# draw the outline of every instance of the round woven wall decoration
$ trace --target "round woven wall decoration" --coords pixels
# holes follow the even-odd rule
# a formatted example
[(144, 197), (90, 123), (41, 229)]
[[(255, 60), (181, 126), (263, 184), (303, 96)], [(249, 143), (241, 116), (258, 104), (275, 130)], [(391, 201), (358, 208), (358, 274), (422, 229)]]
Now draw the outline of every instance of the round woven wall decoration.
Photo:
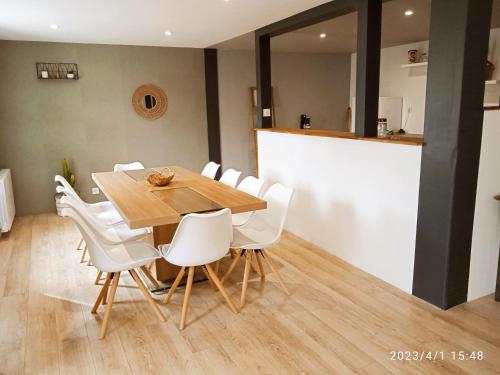
[(167, 96), (161, 88), (152, 84), (145, 84), (137, 88), (134, 93), (132, 99), (132, 104), (137, 114), (146, 119), (153, 120), (160, 118), (166, 111), (167, 107)]

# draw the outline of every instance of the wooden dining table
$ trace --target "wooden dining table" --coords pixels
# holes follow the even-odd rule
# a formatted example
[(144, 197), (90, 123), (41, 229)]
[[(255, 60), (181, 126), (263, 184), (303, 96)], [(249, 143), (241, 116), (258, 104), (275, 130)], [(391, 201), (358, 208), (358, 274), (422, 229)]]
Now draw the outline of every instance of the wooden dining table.
[[(169, 244), (183, 216), (189, 213), (202, 213), (209, 212), (228, 207), (232, 213), (240, 213), (264, 209), (268, 206), (265, 201), (189, 170), (179, 166), (164, 167), (117, 172), (107, 172), (93, 173), (92, 178), (103, 193), (113, 204), (123, 218), (125, 223), (132, 229), (152, 227), (153, 234), (151, 240), (152, 244), (156, 247), (162, 244)], [(170, 281), (177, 275), (179, 267), (168, 263), (164, 258), (156, 260), (156, 278), (160, 281)], [(175, 175), (172, 181), (166, 186), (160, 187), (149, 184), (146, 179), (153, 169), (158, 170), (169, 168)], [(192, 249), (198, 251), (203, 251), (203, 249)]]

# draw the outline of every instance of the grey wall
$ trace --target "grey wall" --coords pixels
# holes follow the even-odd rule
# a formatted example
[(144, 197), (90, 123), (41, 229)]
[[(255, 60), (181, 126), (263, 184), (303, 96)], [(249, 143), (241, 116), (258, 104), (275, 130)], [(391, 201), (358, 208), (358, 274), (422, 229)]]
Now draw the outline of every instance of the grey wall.
[[(176, 164), (199, 170), (208, 159), (204, 81), (203, 50), (194, 49), (23, 42), (0, 41), (0, 167), (12, 168), (17, 213), (21, 215), (54, 210), (54, 187), (53, 176), (60, 171), (60, 159), (67, 157), (78, 179), (77, 186), (83, 197), (93, 201), (100, 197), (90, 195), (92, 172), (108, 171), (118, 162), (142, 161), (146, 166), (171, 165)], [(149, 121), (138, 116), (132, 108), (131, 99), (134, 90), (143, 83), (153, 83), (163, 88), (168, 98), (167, 113), (159, 120)], [(78, 62), (81, 79), (77, 81), (55, 80), (40, 80), (36, 78), (35, 62)]]
[[(346, 111), (349, 104), (350, 74), (350, 55), (293, 53), (272, 53), (272, 84), (274, 88), (274, 95), (277, 127), (298, 128), (300, 113), (307, 113), (311, 118), (313, 129), (345, 130), (347, 125)], [(253, 137), (248, 88), (255, 85), (255, 51), (219, 50), (219, 83), (222, 161), (224, 169), (230, 167), (242, 170), (244, 174), (255, 174), (255, 158), (253, 152)]]

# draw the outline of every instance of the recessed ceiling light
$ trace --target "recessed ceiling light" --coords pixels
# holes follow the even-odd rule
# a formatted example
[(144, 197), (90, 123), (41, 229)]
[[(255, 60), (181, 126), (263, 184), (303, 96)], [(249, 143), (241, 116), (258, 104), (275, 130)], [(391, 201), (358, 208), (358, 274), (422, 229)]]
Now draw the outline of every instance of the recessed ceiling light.
[(58, 25), (56, 24), (51, 24), (50, 27), (53, 31), (54, 30), (58, 29)]
[(171, 36), (172, 34), (172, 32), (168, 30), (167, 31), (166, 30), (164, 34), (167, 36)]
[(320, 36), (320, 38), (326, 38), (326, 34), (324, 33), (322, 33), (318, 36)]
[(410, 16), (414, 14), (415, 13), (411, 10), (406, 10), (404, 14), (406, 15), (404, 16)]

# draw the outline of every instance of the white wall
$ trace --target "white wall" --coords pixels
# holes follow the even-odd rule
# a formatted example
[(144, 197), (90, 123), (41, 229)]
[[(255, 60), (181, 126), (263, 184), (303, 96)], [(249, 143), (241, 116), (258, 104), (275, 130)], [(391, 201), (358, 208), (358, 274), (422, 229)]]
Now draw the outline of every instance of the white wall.
[(500, 111), (486, 111), (483, 128), (482, 145), (480, 160), (473, 232), (468, 294), (468, 300), (472, 300), (494, 292), (496, 283), (500, 237), (500, 202), (494, 201), (493, 196), (500, 194)]
[(258, 131), (259, 157), (259, 175), (270, 183), (279, 182), (296, 189), (286, 226), (287, 230), (321, 247), (325, 250), (411, 294), (413, 271), (421, 150), (421, 146), (415, 146), (355, 140), (297, 135)]
[[(410, 133), (423, 134), (424, 124), (426, 90), (427, 74), (427, 67), (421, 67), (408, 69), (404, 69), (399, 66), (407, 63), (407, 51), (411, 49), (416, 49), (422, 52), (428, 52), (428, 41), (424, 41), (409, 44), (386, 48), (381, 49), (380, 86), (379, 92), (382, 97), (404, 97), (403, 114), (403, 126), (407, 118), (408, 120), (405, 130)], [(491, 29), (490, 35), (489, 52), (489, 59), (497, 68), (493, 75), (493, 79), (500, 79), (500, 29)], [(498, 102), (500, 97), (500, 84), (495, 85), (486, 85), (485, 92), (485, 102)], [(350, 98), (355, 97), (356, 77), (356, 53), (351, 56), (351, 71)], [(412, 109), (408, 117), (408, 109)]]

